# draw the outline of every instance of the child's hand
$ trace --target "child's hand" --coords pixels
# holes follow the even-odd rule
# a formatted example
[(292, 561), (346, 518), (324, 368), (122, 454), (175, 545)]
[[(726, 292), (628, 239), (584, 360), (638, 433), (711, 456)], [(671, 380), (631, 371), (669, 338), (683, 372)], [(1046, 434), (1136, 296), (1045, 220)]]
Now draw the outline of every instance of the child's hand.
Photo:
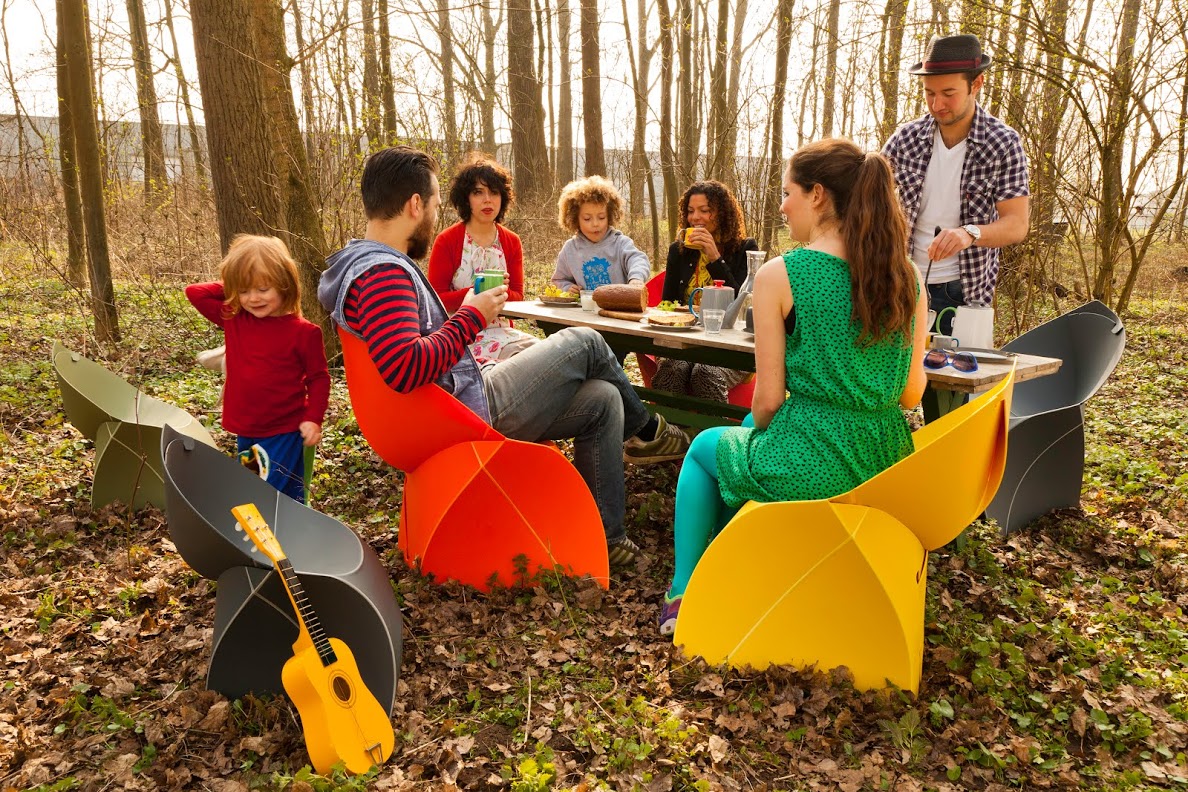
[(576, 284), (572, 284), (567, 289), (568, 293), (576, 295), (580, 295), (581, 290), (580, 286)]
[(321, 428), (319, 424), (309, 421), (305, 421), (299, 424), (299, 431), (303, 439), (304, 446), (314, 446), (321, 442), (322, 434)]
[(633, 278), (628, 281), (628, 285), (643, 285), (644, 281), (639, 278)]

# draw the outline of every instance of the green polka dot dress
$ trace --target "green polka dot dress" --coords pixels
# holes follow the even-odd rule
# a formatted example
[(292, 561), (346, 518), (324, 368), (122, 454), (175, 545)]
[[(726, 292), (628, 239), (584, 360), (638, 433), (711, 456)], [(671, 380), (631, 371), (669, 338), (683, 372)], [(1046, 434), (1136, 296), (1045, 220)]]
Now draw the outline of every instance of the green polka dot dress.
[(910, 340), (896, 334), (869, 346), (860, 346), (861, 327), (851, 320), (852, 305), (850, 271), (847, 261), (818, 251), (798, 249), (785, 254), (784, 261), (793, 294), (796, 321), (793, 333), (787, 336), (785, 362), (788, 397), (766, 429), (730, 428), (721, 436), (716, 451), (721, 497), (733, 508), (751, 500), (766, 502), (823, 499), (848, 491), (908, 455), (913, 449), (909, 429), (898, 402), (907, 381), (911, 357)]

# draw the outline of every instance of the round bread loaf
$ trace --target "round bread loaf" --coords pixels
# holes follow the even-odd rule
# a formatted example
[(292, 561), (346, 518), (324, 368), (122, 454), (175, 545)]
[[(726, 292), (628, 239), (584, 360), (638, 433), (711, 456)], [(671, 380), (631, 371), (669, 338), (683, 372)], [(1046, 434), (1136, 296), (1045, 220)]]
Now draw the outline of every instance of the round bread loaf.
[(618, 311), (641, 313), (647, 310), (647, 289), (641, 285), (619, 284), (610, 284), (598, 287), (594, 291), (593, 298), (596, 304), (602, 309)]

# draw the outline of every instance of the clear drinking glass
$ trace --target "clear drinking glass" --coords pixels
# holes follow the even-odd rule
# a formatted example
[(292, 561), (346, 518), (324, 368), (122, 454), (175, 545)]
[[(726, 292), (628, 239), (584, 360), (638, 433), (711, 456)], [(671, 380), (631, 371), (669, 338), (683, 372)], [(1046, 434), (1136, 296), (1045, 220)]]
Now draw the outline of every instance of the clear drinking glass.
[(598, 307), (594, 300), (594, 294), (593, 290), (581, 290), (579, 294), (581, 306), (583, 310), (592, 312), (597, 310)]
[(707, 333), (716, 334), (721, 332), (726, 312), (724, 309), (703, 309), (702, 314), (702, 322)]

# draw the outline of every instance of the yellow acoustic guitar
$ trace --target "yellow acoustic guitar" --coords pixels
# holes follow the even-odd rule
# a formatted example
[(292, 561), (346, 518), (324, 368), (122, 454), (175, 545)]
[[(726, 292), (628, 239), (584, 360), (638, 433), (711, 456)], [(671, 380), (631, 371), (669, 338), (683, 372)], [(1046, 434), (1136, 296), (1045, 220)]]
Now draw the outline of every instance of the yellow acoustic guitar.
[(352, 651), (341, 640), (326, 636), (293, 568), (276, 538), (254, 504), (244, 504), (231, 510), (239, 525), (258, 550), (271, 559), (282, 580), (298, 617), (299, 635), (293, 646), (294, 656), (285, 663), (282, 672), (283, 686), (299, 712), (307, 748), (317, 773), (326, 774), (341, 761), (351, 773), (363, 773), (388, 760), (394, 747), (395, 735), (387, 712), (362, 682)]

